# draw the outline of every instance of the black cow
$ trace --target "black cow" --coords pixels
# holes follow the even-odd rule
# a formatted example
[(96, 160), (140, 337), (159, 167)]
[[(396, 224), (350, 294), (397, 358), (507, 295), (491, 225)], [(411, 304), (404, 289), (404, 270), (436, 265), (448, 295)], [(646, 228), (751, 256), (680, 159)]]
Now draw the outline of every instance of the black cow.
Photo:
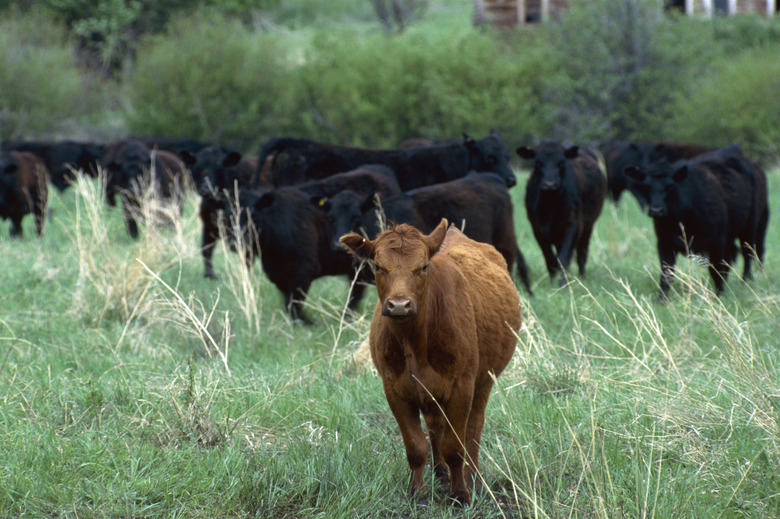
[(405, 148), (380, 149), (382, 150), (342, 146), (313, 140), (290, 138), (273, 138), (262, 144), (259, 155), (259, 163), (269, 168), (275, 186), (298, 184), (354, 169), (365, 164), (382, 164), (389, 167), (395, 172), (400, 186), (405, 191), (426, 185), (448, 181), (465, 176), (469, 171), (490, 172), (500, 175), (508, 188), (516, 184), (516, 178), (509, 164), (510, 156), (497, 131), (492, 131), (486, 138), (474, 139), (464, 134), (463, 142)]
[[(334, 253), (331, 249), (331, 230), (326, 214), (312, 203), (308, 194), (293, 185), (256, 191), (253, 200), (244, 202), (249, 211), (241, 211), (240, 227), (249, 238), (248, 262), (259, 254), (265, 275), (282, 292), (286, 309), (291, 319), (311, 323), (310, 319), (303, 313), (303, 304), (312, 282), (320, 277), (334, 275), (345, 275), (351, 281), (355, 271), (352, 261), (344, 250)], [(366, 286), (356, 283), (347, 306), (355, 310)]]
[(106, 145), (101, 163), (106, 176), (104, 186), (108, 203), (113, 206), (116, 204), (115, 198), (118, 193), (122, 200), (124, 217), (127, 229), (131, 237), (138, 238), (138, 229), (136, 219), (140, 212), (139, 191), (152, 184), (155, 196), (173, 201), (181, 210), (183, 203), (185, 190), (191, 188), (193, 183), (185, 166), (178, 156), (165, 150), (153, 151), (141, 141), (134, 139), (120, 139)]
[(256, 183), (257, 157), (244, 157), (236, 151), (212, 145), (204, 147), (195, 153), (186, 150), (180, 153), (181, 158), (189, 168), (196, 184), (200, 196), (199, 215), (202, 225), (201, 251), (203, 256), (205, 277), (215, 278), (212, 259), (215, 246), (221, 237), (221, 226), (229, 226), (226, 230), (230, 231), (231, 221), (224, 216), (234, 214), (240, 205), (240, 191), (250, 189)]
[(544, 255), (546, 266), (551, 278), (560, 270), (559, 287), (567, 283), (567, 273), (575, 248), (580, 275), (584, 276), (588, 254), (589, 243), (594, 225), (601, 212), (606, 194), (606, 179), (593, 155), (575, 146), (564, 147), (560, 142), (548, 140), (540, 143), (535, 149), (520, 146), (516, 151), (521, 158), (535, 161), (526, 189), (525, 200), (526, 210), (536, 239)]
[(629, 180), (648, 200), (648, 213), (653, 219), (661, 270), (659, 299), (665, 302), (673, 279), (677, 253), (696, 253), (706, 255), (710, 261), (709, 269), (717, 295), (721, 294), (731, 265), (736, 258), (738, 241), (744, 260), (743, 279), (750, 279), (752, 258), (763, 261), (765, 236), (769, 215), (766, 174), (757, 164), (745, 157), (737, 146), (731, 146), (700, 156), (688, 161), (669, 162), (665, 160), (657, 161), (643, 168), (630, 167), (625, 170)]
[(98, 143), (67, 140), (61, 141), (4, 141), (0, 147), (4, 151), (23, 151), (32, 153), (41, 158), (49, 171), (50, 181), (59, 191), (63, 191), (73, 183), (75, 179), (74, 171), (81, 171), (85, 174), (92, 177), (97, 177), (97, 168), (103, 153), (103, 145)]
[(36, 231), (38, 236), (42, 235), (45, 220), (48, 197), (48, 172), (44, 163), (38, 156), (28, 152), (8, 151), (1, 151), (0, 156), (0, 219), (11, 219), (12, 225), (10, 231), (11, 237), (21, 237), (23, 232), (21, 224), (24, 215), (30, 213), (34, 214)]
[[(262, 190), (251, 198), (247, 192), (242, 192), (240, 203), (247, 207), (255, 232), (247, 226), (247, 212), (243, 210), (239, 219), (245, 236), (256, 238), (249, 241), (248, 264), (252, 263), (255, 256), (260, 255), (263, 268), (269, 278), (285, 296), (285, 304), (290, 316), (308, 322), (302, 311), (302, 305), (312, 281), (320, 277), (332, 275), (346, 275), (350, 281), (355, 277), (356, 269), (351, 256), (338, 242), (326, 213), (330, 198), (345, 190), (355, 189), (364, 197), (376, 191), (386, 196), (401, 193), (394, 173), (385, 166), (367, 165), (353, 170), (301, 185)], [(361, 299), (366, 285), (372, 281), (372, 274), (363, 268), (350, 296), (347, 308), (355, 310)]]
[(423, 232), (430, 232), (445, 218), (457, 226), (463, 226), (463, 232), (472, 239), (491, 244), (503, 255), (511, 272), (516, 262), (518, 275), (528, 291), (532, 294), (526, 262), (517, 244), (514, 223), (512, 202), (503, 179), (497, 175), (472, 172), (465, 177), (452, 181), (419, 188), (388, 197), (379, 196), (379, 206), (375, 206), (375, 197), (347, 191), (332, 197), (326, 207), (330, 219), (333, 223), (335, 238), (363, 229), (367, 236), (372, 239), (377, 236), (382, 229), (381, 221), (398, 224), (405, 223), (415, 226)]
[(695, 144), (668, 142), (637, 142), (615, 141), (608, 145), (604, 151), (603, 155), (607, 178), (609, 195), (616, 206), (623, 191), (628, 189), (636, 199), (643, 210), (647, 206), (647, 200), (634, 187), (628, 180), (624, 170), (629, 167), (636, 167), (641, 168), (653, 162), (664, 159), (670, 162), (683, 159), (690, 159), (702, 154), (714, 151), (714, 148)]

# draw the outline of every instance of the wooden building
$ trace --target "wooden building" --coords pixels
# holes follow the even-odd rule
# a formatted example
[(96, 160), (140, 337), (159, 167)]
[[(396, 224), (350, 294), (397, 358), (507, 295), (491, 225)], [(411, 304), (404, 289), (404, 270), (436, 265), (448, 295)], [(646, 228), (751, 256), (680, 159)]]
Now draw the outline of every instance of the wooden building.
[[(558, 18), (566, 11), (569, 0), (474, 0), (474, 24), (489, 23), (496, 27), (505, 27), (542, 22)], [(663, 5), (668, 10), (678, 10), (686, 14), (704, 16), (722, 16), (743, 13), (751, 13), (772, 16), (780, 11), (780, 0), (664, 0)]]

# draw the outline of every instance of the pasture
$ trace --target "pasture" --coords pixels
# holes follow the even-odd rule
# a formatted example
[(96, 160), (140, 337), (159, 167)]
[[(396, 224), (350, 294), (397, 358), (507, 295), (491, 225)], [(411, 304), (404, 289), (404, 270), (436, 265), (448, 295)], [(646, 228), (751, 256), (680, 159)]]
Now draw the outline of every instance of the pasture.
[[(408, 496), (408, 469), (399, 433), (369, 360), (361, 350), (377, 291), (371, 287), (357, 319), (342, 319), (348, 288), (342, 277), (316, 280), (305, 305), (315, 325), (291, 324), (281, 306), (282, 297), (258, 266), (250, 270), (221, 245), (214, 257), (217, 281), (203, 278), (196, 196), (189, 196), (183, 215), (165, 226), (143, 226), (139, 242), (127, 237), (120, 208), (108, 208), (95, 180), (85, 180), (63, 193), (51, 190), (49, 219), (42, 238), (36, 238), (31, 217), (24, 218), (24, 239), (10, 240), (7, 221), (0, 225), (0, 516), (15, 517), (777, 517), (780, 513), (780, 245), (775, 213), (770, 219), (765, 263), (748, 285), (739, 280), (740, 259), (720, 300), (714, 296), (708, 274), (700, 259), (681, 259), (668, 304), (657, 304), (659, 267), (651, 222), (629, 195), (616, 208), (608, 201), (593, 233), (587, 275), (560, 289), (549, 279), (522, 204), (528, 172), (519, 171), (519, 185), (511, 189), (520, 246), (531, 270), (534, 297), (520, 289), (524, 321), (515, 355), (496, 386), (488, 406), (481, 453), (482, 473), (487, 491), (463, 511), (452, 507), (438, 490), (428, 506), (416, 505)], [(780, 208), (780, 169), (769, 170), (770, 209)]]

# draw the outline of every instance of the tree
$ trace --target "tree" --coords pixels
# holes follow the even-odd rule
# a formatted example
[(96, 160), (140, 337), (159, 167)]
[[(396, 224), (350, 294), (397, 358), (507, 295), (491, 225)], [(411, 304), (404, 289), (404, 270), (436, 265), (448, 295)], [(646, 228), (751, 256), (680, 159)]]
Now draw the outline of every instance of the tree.
[(374, 9), (381, 23), (390, 31), (395, 30), (399, 32), (403, 32), (411, 22), (423, 15), (427, 9), (429, 4), (429, 0), (371, 0)]

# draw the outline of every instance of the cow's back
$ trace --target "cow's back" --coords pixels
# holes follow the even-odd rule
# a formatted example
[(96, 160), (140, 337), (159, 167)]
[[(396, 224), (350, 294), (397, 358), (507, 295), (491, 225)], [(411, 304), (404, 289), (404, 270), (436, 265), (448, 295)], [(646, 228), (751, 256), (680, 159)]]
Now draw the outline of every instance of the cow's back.
[(514, 284), (508, 272), (506, 262), (501, 254), (491, 245), (475, 241), (467, 237), (454, 226), (450, 226), (445, 239), (438, 253), (433, 257), (451, 263), (460, 273), (463, 278), (465, 291), (457, 296), (470, 298), (473, 309), (479, 344), (480, 366), (479, 372), (483, 373), (488, 370), (498, 375), (508, 363), (515, 349), (516, 339), (515, 333), (519, 330), (521, 323), (521, 315), (519, 297)]

